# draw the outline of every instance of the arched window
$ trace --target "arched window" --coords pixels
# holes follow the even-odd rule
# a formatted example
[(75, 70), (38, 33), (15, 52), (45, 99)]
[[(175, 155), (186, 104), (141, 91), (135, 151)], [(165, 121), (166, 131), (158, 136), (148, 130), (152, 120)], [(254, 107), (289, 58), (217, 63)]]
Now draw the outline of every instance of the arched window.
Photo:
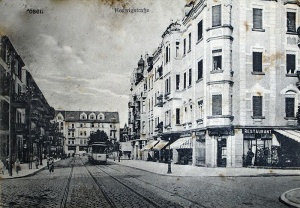
[(286, 92), (285, 97), (285, 110), (286, 118), (292, 118), (296, 117), (295, 115), (296, 109), (295, 109), (296, 107), (295, 102), (296, 96), (296, 92), (295, 92), (291, 90), (290, 90)]
[(84, 113), (83, 112), (80, 116), (81, 121), (82, 120), (86, 120), (87, 119), (87, 115)]
[(104, 114), (102, 113), (99, 114), (97, 119), (100, 120), (104, 120), (105, 118)]
[(64, 120), (62, 115), (60, 114), (57, 115), (57, 120)]
[(91, 120), (95, 120), (96, 118), (95, 114), (93, 113), (92, 112), (89, 116), (90, 121)]

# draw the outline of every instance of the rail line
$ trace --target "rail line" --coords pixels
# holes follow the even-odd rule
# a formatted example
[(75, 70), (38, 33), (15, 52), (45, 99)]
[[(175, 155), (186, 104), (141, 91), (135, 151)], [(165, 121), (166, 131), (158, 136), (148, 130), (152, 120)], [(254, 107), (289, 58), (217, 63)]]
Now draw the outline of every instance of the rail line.
[[(132, 178), (141, 182), (146, 183), (144, 184), (150, 185), (156, 188), (171, 194), (176, 195), (176, 196), (181, 198), (192, 203), (204, 208), (208, 208), (207, 207), (203, 205), (198, 203), (198, 202), (192, 200), (178, 194), (162, 188), (158, 186), (151, 184), (148, 182), (129, 175), (126, 177)], [(107, 167), (118, 172), (123, 173), (123, 172), (109, 166), (110, 165), (105, 165), (105, 167)], [(109, 175), (114, 178), (114, 177), (107, 173), (101, 169), (104, 172), (108, 175)], [(118, 180), (117, 178), (116, 180)]]
[(75, 160), (75, 159), (74, 157), (70, 163), (71, 169), (67, 182), (67, 184), (64, 191), (62, 199), (60, 206), (60, 208), (65, 208), (66, 206), (67, 199), (69, 194), (69, 188), (73, 172)]

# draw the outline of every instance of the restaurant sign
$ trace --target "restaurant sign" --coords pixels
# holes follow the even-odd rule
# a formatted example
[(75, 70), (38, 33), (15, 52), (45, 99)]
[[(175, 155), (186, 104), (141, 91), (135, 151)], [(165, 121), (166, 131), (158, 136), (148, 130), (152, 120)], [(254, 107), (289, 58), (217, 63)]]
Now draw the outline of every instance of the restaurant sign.
[(248, 128), (250, 129), (246, 128), (248, 129), (244, 129), (242, 130), (244, 137), (244, 139), (272, 139), (272, 129), (264, 129)]

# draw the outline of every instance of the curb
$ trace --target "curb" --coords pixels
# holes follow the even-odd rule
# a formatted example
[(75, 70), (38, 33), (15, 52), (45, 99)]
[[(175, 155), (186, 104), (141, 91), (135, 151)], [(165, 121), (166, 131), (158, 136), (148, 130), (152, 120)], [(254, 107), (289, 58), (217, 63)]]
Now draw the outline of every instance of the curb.
[[(12, 179), (23, 178), (33, 176), (37, 174), (37, 173), (42, 171), (46, 169), (47, 169), (47, 165), (39, 169), (35, 169), (37, 170), (33, 172), (26, 175), (21, 176), (17, 176), (9, 178), (1, 178), (0, 176), (0, 180), (5, 180), (9, 179), (7, 180)], [(61, 160), (59, 160), (54, 163), (56, 163), (57, 162)]]
[(286, 196), (288, 193), (296, 191), (300, 193), (300, 188), (295, 188), (297, 189), (293, 189), (285, 192), (279, 197), (279, 201), (289, 206), (293, 207), (300, 208), (300, 204), (290, 201)]
[[(176, 172), (174, 176), (173, 173), (169, 174), (167, 173), (158, 173), (151, 171), (143, 169), (138, 167), (134, 167), (129, 165), (123, 164), (116, 161), (109, 161), (108, 159), (109, 162), (120, 165), (128, 167), (135, 169), (140, 170), (147, 172), (152, 173), (163, 176), (180, 177), (221, 177), (218, 175), (208, 175), (200, 176), (202, 175), (196, 176), (186, 176), (176, 175)], [(224, 176), (227, 177), (278, 177), (295, 176), (300, 176), (300, 174), (281, 174), (269, 173), (265, 173), (265, 174), (247, 175), (236, 175)]]

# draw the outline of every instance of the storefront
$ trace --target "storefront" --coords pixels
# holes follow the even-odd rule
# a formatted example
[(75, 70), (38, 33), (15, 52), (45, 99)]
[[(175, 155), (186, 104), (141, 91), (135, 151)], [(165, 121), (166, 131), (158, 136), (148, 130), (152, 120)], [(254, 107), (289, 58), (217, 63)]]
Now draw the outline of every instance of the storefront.
[(172, 148), (173, 156), (173, 162), (176, 164), (192, 164), (192, 157), (193, 151), (192, 146), (193, 148), (192, 142), (192, 138), (190, 133), (184, 133), (186, 134), (182, 134), (180, 138), (170, 145), (171, 150)]
[(166, 148), (169, 143), (169, 141), (164, 140), (160, 140), (153, 148), (154, 153), (153, 158), (154, 156), (154, 161), (164, 162), (168, 162), (169, 156), (171, 156), (171, 153)]
[(276, 164), (278, 160), (278, 156), (277, 152), (279, 144), (275, 136), (273, 135), (272, 137), (272, 129), (247, 128), (242, 130), (243, 134), (243, 166), (245, 167), (254, 165), (255, 166), (272, 166)]
[(151, 161), (155, 161), (154, 156), (154, 151), (152, 150), (155, 145), (158, 144), (159, 141), (155, 140), (153, 141), (149, 141), (146, 146), (142, 149), (144, 156), (144, 160)]

